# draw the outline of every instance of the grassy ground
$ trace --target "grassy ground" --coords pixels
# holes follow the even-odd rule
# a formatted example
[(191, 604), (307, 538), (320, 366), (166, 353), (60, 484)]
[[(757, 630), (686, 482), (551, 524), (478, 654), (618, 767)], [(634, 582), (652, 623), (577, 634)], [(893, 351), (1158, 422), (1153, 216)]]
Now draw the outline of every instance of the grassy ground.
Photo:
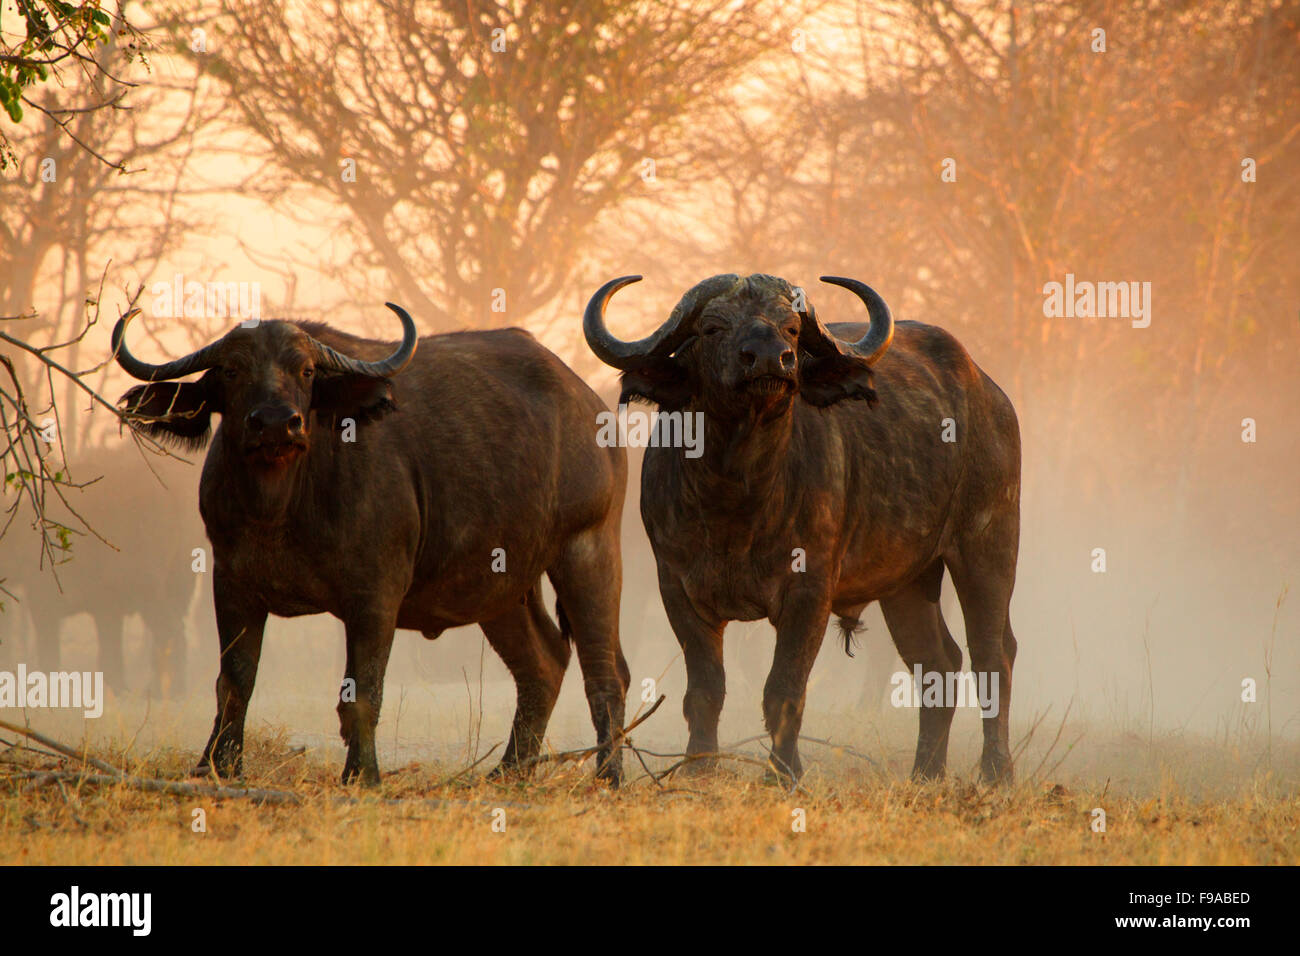
[[(634, 754), (625, 755), (627, 785), (615, 794), (593, 785), (591, 765), (543, 765), (526, 783), (494, 784), (482, 778), (500, 750), (461, 774), (508, 735), (516, 691), (502, 665), (481, 648), (477, 668), (450, 644), (412, 639), (391, 662), (378, 738), (384, 786), (373, 795), (339, 785), (343, 756), (334, 708), (342, 665), (338, 632), (291, 634), (277, 621), (281, 639), (268, 641), (250, 712), (244, 786), (289, 791), (301, 802), (290, 806), (255, 805), (245, 800), (161, 794), (63, 779), (39, 781), (23, 774), (81, 766), (23, 749), (16, 734), (0, 730), (0, 864), (530, 863), (1167, 864), (1294, 864), (1300, 861), (1300, 750), (1293, 697), (1271, 695), (1263, 672), (1261, 704), (1240, 704), (1237, 672), (1229, 669), (1217, 683), (1175, 693), (1151, 681), (1162, 669), (1138, 671), (1141, 694), (1122, 682), (1065, 695), (1025, 670), (1011, 715), (1018, 785), (993, 791), (974, 784), (982, 736), (977, 712), (963, 708), (953, 722), (947, 783), (921, 786), (909, 782), (918, 714), (862, 695), (872, 645), (864, 643), (859, 661), (823, 652), (811, 685), (803, 733), (820, 740), (800, 744), (807, 774), (794, 795), (763, 783), (760, 701), (773, 635), (744, 633), (728, 646), (728, 698), (722, 714), (721, 740), (745, 760), (728, 761), (715, 776), (651, 780)], [(98, 720), (65, 709), (0, 713), (139, 777), (185, 780), (213, 723), (211, 647), (205, 665), (195, 664), (189, 696), (166, 703), (132, 694), (110, 697)], [(628, 720), (644, 711), (645, 677), (668, 701), (632, 734), (639, 748), (670, 755), (685, 746), (684, 667), (673, 649), (634, 658)], [(593, 730), (577, 667), (571, 667), (547, 733), (557, 750), (589, 746)], [(92, 635), (74, 630), (64, 642), (66, 667), (91, 669), (97, 653)], [(143, 636), (128, 635), (128, 657), (148, 667)], [(660, 773), (675, 760), (646, 754), (646, 764)], [(1105, 810), (1105, 832), (1095, 831), (1097, 807)], [(206, 832), (195, 832), (195, 810), (202, 810)], [(628, 645), (649, 646), (648, 632)]]
[[(1156, 775), (1143, 792), (1118, 793), (1112, 785), (1053, 781), (1033, 772), (1037, 760), (1021, 761), (1023, 782), (1008, 790), (988, 790), (960, 778), (936, 785), (916, 785), (854, 751), (810, 745), (804, 753), (819, 757), (794, 795), (764, 783), (762, 768), (736, 760), (711, 776), (650, 780), (634, 755), (626, 756), (629, 785), (615, 794), (593, 784), (590, 765), (547, 765), (525, 783), (495, 784), (481, 777), (496, 755), (456, 780), (463, 767), (423, 761), (387, 771), (381, 791), (366, 795), (339, 785), (336, 755), (293, 747), (285, 733), (259, 731), (250, 737), (244, 785), (293, 792), (302, 802), (292, 806), (255, 805), (246, 800), (166, 795), (68, 780), (38, 782), (19, 774), (74, 764), (17, 748), (0, 749), (0, 864), (429, 864), (954, 864), (1295, 864), (1300, 857), (1300, 793), (1268, 773), (1252, 773), (1229, 794), (1194, 797), (1175, 772)], [(192, 751), (154, 745), (144, 757), (127, 757), (128, 741), (92, 745), (88, 752), (137, 776), (182, 779), (196, 757)], [(1094, 832), (1096, 807), (1105, 809), (1105, 832)], [(645, 757), (651, 769), (667, 768), (671, 760)], [(195, 832), (196, 810), (202, 810), (206, 832)]]

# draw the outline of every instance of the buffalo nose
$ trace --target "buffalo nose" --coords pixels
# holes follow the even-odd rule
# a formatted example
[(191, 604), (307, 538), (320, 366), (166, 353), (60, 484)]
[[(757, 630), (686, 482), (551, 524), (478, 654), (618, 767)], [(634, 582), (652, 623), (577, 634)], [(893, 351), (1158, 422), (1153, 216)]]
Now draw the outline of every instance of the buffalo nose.
[(270, 428), (281, 428), (288, 434), (293, 435), (302, 434), (304, 424), (302, 415), (295, 410), (287, 408), (259, 407), (251, 411), (247, 417), (247, 424), (251, 430), (260, 432)]
[(779, 349), (767, 348), (742, 347), (739, 352), (741, 364), (745, 370), (761, 374), (779, 374), (793, 369), (795, 358), (794, 350), (783, 345)]

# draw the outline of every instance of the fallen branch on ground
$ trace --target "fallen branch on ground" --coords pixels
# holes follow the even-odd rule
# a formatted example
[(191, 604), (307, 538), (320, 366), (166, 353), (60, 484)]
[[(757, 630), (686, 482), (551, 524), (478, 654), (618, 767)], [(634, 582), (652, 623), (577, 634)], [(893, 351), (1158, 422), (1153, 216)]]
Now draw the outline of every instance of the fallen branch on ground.
[(68, 758), (82, 761), (108, 774), (122, 777), (124, 772), (87, 754), (78, 752), (54, 740), (28, 728), (12, 724), (4, 721), (0, 721), (0, 728), (19, 734), (59, 753)]
[[(846, 745), (833, 742), (832, 740), (816, 738), (801, 735), (797, 738), (801, 742), (813, 743), (840, 750), (849, 755), (867, 762), (880, 771), (884, 769), (877, 760)], [(725, 747), (723, 751), (733, 751), (746, 744), (769, 739), (769, 734), (759, 734), (742, 740)]]
[(483, 762), (500, 746), (500, 742), (492, 746), (489, 750), (471, 764), (444, 780), (436, 786), (439, 788), (450, 785)]
[[(30, 788), (60, 784), (64, 781), (103, 786), (121, 786), (142, 791), (164, 793), (176, 796), (193, 796), (217, 799), (249, 799), (256, 805), (303, 805), (306, 801), (303, 796), (287, 791), (258, 788), (242, 788), (190, 783), (183, 781), (116, 775), (92, 774), (76, 771), (35, 770), (0, 776), (0, 780), (7, 779), (27, 780)], [(441, 798), (390, 798), (375, 801), (382, 806), (406, 807), (418, 805), (437, 807), (461, 806), (508, 807), (518, 809), (534, 809), (532, 804), (509, 801), (468, 800)], [(325, 801), (333, 805), (359, 805), (368, 801), (366, 797), (332, 796)]]
[[(523, 770), (541, 763), (551, 762), (562, 763), (572, 761), (582, 761), (599, 752), (603, 747), (599, 745), (593, 747), (550, 754), (543, 754), (533, 757), (519, 765), (518, 769)], [(653, 715), (666, 699), (666, 695), (661, 695), (647, 712), (618, 733), (610, 745), (611, 749), (617, 750), (635, 728), (641, 725)]]
[(96, 785), (117, 785), (148, 792), (157, 792), (183, 796), (202, 796), (216, 798), (236, 798), (249, 799), (258, 804), (299, 804), (303, 800), (297, 795), (289, 792), (251, 788), (239, 788), (187, 783), (183, 781), (135, 777), (118, 774), (89, 774), (78, 771), (28, 771), (11, 776), (29, 780), (28, 787), (36, 787), (66, 781)]
[[(91, 775), (82, 771), (37, 770), (0, 775), (0, 779), (22, 779), (30, 781), (28, 786), (36, 787), (70, 781), (95, 785), (118, 785), (147, 792), (157, 792), (180, 796), (196, 796), (220, 799), (249, 799), (256, 804), (295, 805), (303, 803), (303, 797), (288, 791), (224, 786), (128, 775), (103, 761), (75, 750), (31, 729), (0, 721), (0, 727), (35, 741), (64, 757), (80, 761), (104, 773)], [(532, 808), (529, 804), (513, 802), (452, 800), (440, 798), (422, 798), (415, 800), (394, 798), (381, 801), (384, 805), (403, 806), (418, 803), (443, 806), (458, 805), (507, 806), (517, 808)], [(361, 803), (364, 797), (332, 797), (330, 802), (342, 804)], [(479, 761), (461, 771), (458, 777), (490, 755), (490, 750)]]

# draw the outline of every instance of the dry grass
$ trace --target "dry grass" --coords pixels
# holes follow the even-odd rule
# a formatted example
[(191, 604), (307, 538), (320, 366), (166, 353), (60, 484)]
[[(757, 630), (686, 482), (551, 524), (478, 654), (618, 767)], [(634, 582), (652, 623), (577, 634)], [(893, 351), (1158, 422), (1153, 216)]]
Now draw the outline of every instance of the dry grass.
[[(0, 754), (0, 864), (754, 864), (1294, 864), (1300, 857), (1300, 797), (1261, 775), (1242, 785), (1234, 797), (1195, 800), (1170, 778), (1147, 794), (1118, 796), (1106, 785), (1095, 787), (1039, 782), (994, 791), (960, 780), (924, 786), (898, 780), (896, 774), (836, 751), (807, 775), (804, 792), (791, 795), (763, 782), (761, 769), (739, 762), (709, 777), (675, 777), (659, 785), (647, 778), (633, 755), (627, 757), (629, 785), (616, 794), (593, 785), (589, 766), (544, 767), (529, 783), (494, 784), (480, 777), (490, 761), (458, 781), (448, 782), (461, 768), (421, 762), (388, 772), (380, 792), (365, 795), (337, 784), (337, 761), (290, 747), (284, 734), (252, 734), (246, 759), (248, 786), (292, 791), (303, 801), (298, 806), (256, 806), (247, 801), (146, 793), (122, 787), (59, 781), (36, 784), (18, 773), (59, 765), (53, 758), (14, 748)], [(144, 759), (123, 761), (124, 744), (91, 747), (91, 754), (140, 776), (182, 778), (196, 754), (157, 746)], [(1091, 810), (1101, 805), (1106, 810), (1106, 833), (1093, 833)], [(206, 813), (206, 834), (191, 829), (196, 807)], [(794, 832), (795, 809), (805, 811), (806, 832)], [(495, 809), (504, 810), (505, 832), (493, 830)], [(646, 758), (655, 770), (670, 762)]]

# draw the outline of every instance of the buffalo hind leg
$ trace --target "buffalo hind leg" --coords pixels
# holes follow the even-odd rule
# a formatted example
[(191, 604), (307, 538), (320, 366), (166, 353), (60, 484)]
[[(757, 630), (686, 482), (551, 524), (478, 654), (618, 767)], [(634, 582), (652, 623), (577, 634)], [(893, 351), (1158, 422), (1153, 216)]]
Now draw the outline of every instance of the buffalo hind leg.
[(692, 604), (678, 581), (660, 569), (659, 577), (661, 598), (672, 629), (682, 649), (687, 673), (687, 685), (683, 700), (683, 713), (688, 725), (687, 756), (697, 758), (683, 765), (683, 772), (689, 774), (705, 774), (716, 768), (716, 757), (710, 756), (719, 752), (718, 727), (725, 696), (725, 675), (723, 655), (723, 636), (726, 622), (707, 621)]
[(218, 570), (214, 572), (214, 596), (220, 651), (220, 672), (216, 683), (217, 713), (212, 731), (195, 772), (199, 776), (213, 772), (222, 777), (233, 777), (241, 775), (246, 711), (254, 688), (261, 653), (267, 610), (254, 600), (231, 585)]
[[(882, 611), (896, 647), (910, 673), (919, 663), (924, 674), (937, 673), (943, 678), (945, 688), (949, 685), (948, 675), (959, 675), (963, 654), (944, 623), (935, 591), (922, 582), (918, 582), (881, 601)], [(919, 713), (919, 731), (912, 775), (914, 779), (940, 779), (945, 772), (950, 729), (956, 704), (945, 694), (938, 707), (921, 706)]]
[(1015, 576), (1015, 536), (1009, 534), (1002, 539), (1009, 543), (1002, 549), (985, 547), (976, 551), (973, 561), (965, 551), (949, 565), (965, 619), (971, 666), (977, 681), (991, 696), (993, 713), (982, 715), (983, 743), (980, 777), (987, 783), (1011, 783), (1014, 777), (1009, 742), (1009, 709), (1012, 685), (1012, 669), (1016, 653), (1016, 642), (1010, 627), (1009, 606)]
[(516, 683), (517, 705), (511, 734), (504, 756), (489, 776), (495, 778), (518, 771), (527, 772), (539, 754), (549, 719), (558, 696), (570, 656), (570, 643), (545, 611), (540, 582), (531, 589), (523, 602), (508, 613), (480, 625), (490, 644), (507, 665)]
[(621, 587), (621, 558), (619, 548), (619, 510), (614, 509), (605, 523), (573, 536), (563, 547), (560, 557), (547, 572), (558, 597), (561, 629), (572, 634), (582, 673), (584, 688), (597, 738), (597, 776), (615, 786), (621, 783), (622, 767), (621, 741), (615, 746), (624, 726), (625, 704), (630, 677), (619, 639), (619, 606)]
[(382, 704), (384, 679), (396, 624), (396, 612), (368, 602), (347, 612), (345, 617), (346, 645), (345, 679), (340, 689), (340, 699), (337, 708), (340, 721), (340, 735), (348, 748), (341, 780), (346, 785), (359, 777), (362, 786), (377, 786), (380, 782), (375, 735)]

